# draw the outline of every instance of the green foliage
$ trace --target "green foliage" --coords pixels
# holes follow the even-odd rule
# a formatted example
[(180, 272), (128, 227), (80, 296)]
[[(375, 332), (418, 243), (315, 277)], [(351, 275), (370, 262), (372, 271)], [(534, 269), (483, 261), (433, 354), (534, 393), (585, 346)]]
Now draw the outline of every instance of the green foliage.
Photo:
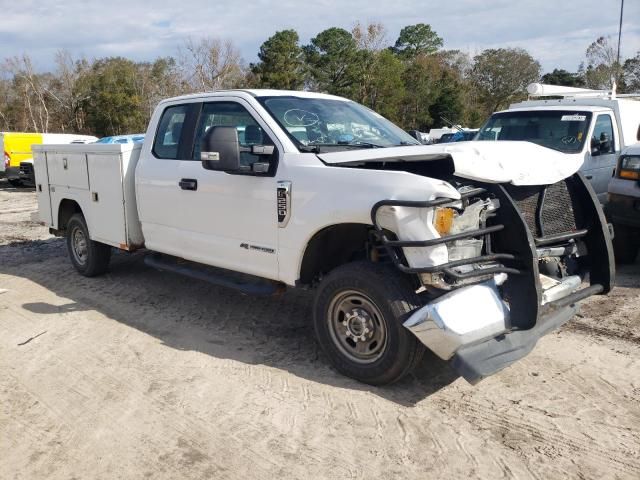
[(435, 123), (451, 121), (455, 124), (464, 124), (464, 112), (465, 108), (464, 103), (462, 85), (454, 73), (449, 70), (445, 69), (437, 83), (437, 93), (432, 104), (429, 108), (429, 114)]
[(137, 83), (138, 68), (134, 62), (120, 57), (113, 57), (96, 61), (90, 72), (86, 74), (83, 83), (87, 93), (87, 99), (82, 103), (87, 117), (86, 123), (88, 128), (99, 136), (115, 135), (138, 132), (146, 130), (146, 116), (143, 109), (143, 100), (140, 95)]
[(625, 90), (630, 93), (635, 93), (640, 92), (640, 50), (635, 57), (627, 59), (624, 63), (623, 70), (623, 78)]
[(584, 74), (585, 82), (587, 87), (597, 89), (607, 89), (611, 88), (611, 81), (614, 79), (619, 86), (622, 82), (622, 69), (617, 60), (617, 52), (610, 38), (601, 36), (588, 47), (585, 54), (587, 61), (587, 65)]
[(544, 74), (541, 79), (542, 83), (553, 85), (572, 87), (584, 87), (584, 77), (579, 73), (572, 73), (562, 69), (554, 69), (552, 72)]
[(387, 50), (375, 52), (368, 52), (368, 61), (362, 61), (362, 71), (361, 94), (358, 101), (393, 121), (400, 121), (400, 106), (405, 93), (403, 79), (404, 65), (394, 54)]
[(315, 89), (333, 94), (347, 96), (353, 95), (356, 81), (358, 64), (362, 60), (357, 48), (357, 44), (351, 33), (343, 29), (334, 27), (323, 31), (311, 40), (310, 44), (303, 47), (312, 85)]
[(251, 70), (255, 77), (254, 83), (259, 87), (266, 88), (296, 90), (303, 87), (305, 78), (304, 58), (303, 51), (299, 44), (299, 36), (295, 30), (283, 30), (276, 33), (262, 44), (258, 56), (261, 62), (251, 65)]
[(540, 65), (526, 50), (518, 48), (498, 49), (488, 49), (474, 57), (474, 66), (472, 70), (472, 81), (483, 97), (488, 114), (502, 107), (506, 107), (509, 103), (524, 96), (528, 84), (540, 80)]
[(438, 83), (442, 73), (442, 66), (438, 58), (434, 56), (418, 56), (407, 66), (403, 76), (403, 81), (406, 86), (406, 92), (403, 98), (400, 123), (405, 129), (426, 131), (435, 124), (439, 124), (439, 119), (433, 119), (430, 114), (429, 109), (438, 95)]
[[(175, 57), (162, 57), (150, 62), (136, 62), (120, 57), (93, 60), (73, 59), (67, 51), (56, 52), (54, 72), (39, 72), (26, 54), (5, 59), (0, 68), (0, 130), (12, 130), (90, 133), (99, 136), (140, 132), (145, 130), (152, 111), (160, 100), (182, 94), (224, 88), (249, 87), (316, 90), (344, 96), (367, 106), (405, 128), (423, 131), (446, 125), (443, 117), (463, 126), (478, 127), (494, 111), (524, 97), (527, 84), (539, 80), (540, 64), (523, 49), (487, 49), (472, 58), (467, 53), (456, 50), (441, 50), (444, 41), (426, 23), (404, 26), (394, 46), (388, 44), (384, 25), (377, 23), (363, 24), (357, 23), (351, 32), (335, 27), (320, 32), (305, 46), (301, 48), (296, 30), (277, 31), (262, 44), (258, 53), (258, 62), (246, 68), (238, 50), (231, 41), (215, 38), (188, 39)], [(543, 82), (558, 85), (610, 88), (610, 78), (614, 74), (620, 92), (640, 91), (640, 53), (618, 64), (610, 39), (601, 36), (586, 50), (586, 61), (576, 74), (557, 68), (541, 77)]]
[(439, 48), (443, 46), (443, 39), (427, 24), (420, 23), (413, 25), (407, 26), (402, 29), (393, 47), (393, 51), (405, 59), (412, 59), (418, 55), (431, 54), (436, 52)]

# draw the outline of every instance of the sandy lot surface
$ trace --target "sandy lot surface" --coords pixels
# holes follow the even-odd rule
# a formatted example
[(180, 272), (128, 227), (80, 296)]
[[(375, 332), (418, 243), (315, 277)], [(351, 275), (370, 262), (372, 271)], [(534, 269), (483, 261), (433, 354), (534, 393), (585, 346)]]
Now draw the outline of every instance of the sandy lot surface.
[(327, 478), (331, 479), (454, 478), (593, 478), (640, 479), (640, 264), (620, 270), (614, 293), (586, 301), (579, 316), (565, 328), (542, 339), (529, 357), (472, 388), (434, 357), (428, 356), (413, 377), (387, 388), (368, 387), (335, 374), (315, 346), (310, 321), (310, 295), (292, 291), (279, 298), (254, 298), (150, 269), (143, 264), (141, 255), (115, 254), (110, 274), (90, 280), (77, 275), (68, 261), (63, 241), (50, 237), (46, 229), (29, 220), (36, 207), (33, 191), (11, 189), (0, 179), (0, 479), (171, 478), (259, 479)]

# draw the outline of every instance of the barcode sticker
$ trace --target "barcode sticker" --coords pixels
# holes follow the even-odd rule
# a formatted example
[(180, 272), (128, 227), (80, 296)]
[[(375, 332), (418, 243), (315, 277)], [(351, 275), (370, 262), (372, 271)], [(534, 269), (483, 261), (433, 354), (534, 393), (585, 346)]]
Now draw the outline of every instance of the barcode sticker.
[(575, 114), (573, 115), (564, 115), (561, 117), (561, 121), (577, 121), (581, 122), (586, 120), (586, 115), (583, 115)]

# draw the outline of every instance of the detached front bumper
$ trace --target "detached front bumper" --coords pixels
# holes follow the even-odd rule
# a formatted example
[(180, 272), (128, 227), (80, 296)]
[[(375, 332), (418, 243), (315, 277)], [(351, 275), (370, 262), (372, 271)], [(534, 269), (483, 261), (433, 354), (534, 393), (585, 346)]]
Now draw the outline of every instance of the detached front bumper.
[(531, 329), (523, 330), (512, 330), (509, 310), (501, 298), (494, 281), (485, 283), (461, 288), (445, 295), (417, 310), (404, 324), (428, 348), (444, 360), (451, 360), (452, 367), (469, 383), (474, 384), (510, 365), (530, 353), (540, 338), (568, 322), (578, 311), (577, 302), (589, 296), (603, 292), (604, 286), (595, 284), (544, 305), (545, 311)]

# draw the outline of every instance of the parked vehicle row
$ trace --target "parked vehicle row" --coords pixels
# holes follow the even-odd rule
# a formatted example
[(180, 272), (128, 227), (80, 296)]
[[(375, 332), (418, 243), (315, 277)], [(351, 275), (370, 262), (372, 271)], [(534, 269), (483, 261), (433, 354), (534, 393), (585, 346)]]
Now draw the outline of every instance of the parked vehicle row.
[(42, 145), (34, 147), (38, 202), (41, 220), (56, 235), (65, 235), (71, 262), (81, 275), (94, 276), (107, 271), (112, 247), (127, 251), (147, 248), (146, 262), (151, 266), (253, 293), (272, 294), (284, 288), (314, 288), (313, 324), (319, 343), (338, 371), (368, 384), (384, 384), (396, 381), (411, 371), (427, 348), (446, 361), (472, 384), (527, 355), (540, 337), (572, 319), (582, 298), (609, 292), (615, 279), (610, 232), (594, 190), (578, 171), (582, 162), (568, 161), (564, 153), (529, 142), (517, 141), (423, 145), (381, 116), (349, 100), (324, 94), (267, 90), (235, 90), (178, 97), (162, 101), (154, 111), (143, 144)]

